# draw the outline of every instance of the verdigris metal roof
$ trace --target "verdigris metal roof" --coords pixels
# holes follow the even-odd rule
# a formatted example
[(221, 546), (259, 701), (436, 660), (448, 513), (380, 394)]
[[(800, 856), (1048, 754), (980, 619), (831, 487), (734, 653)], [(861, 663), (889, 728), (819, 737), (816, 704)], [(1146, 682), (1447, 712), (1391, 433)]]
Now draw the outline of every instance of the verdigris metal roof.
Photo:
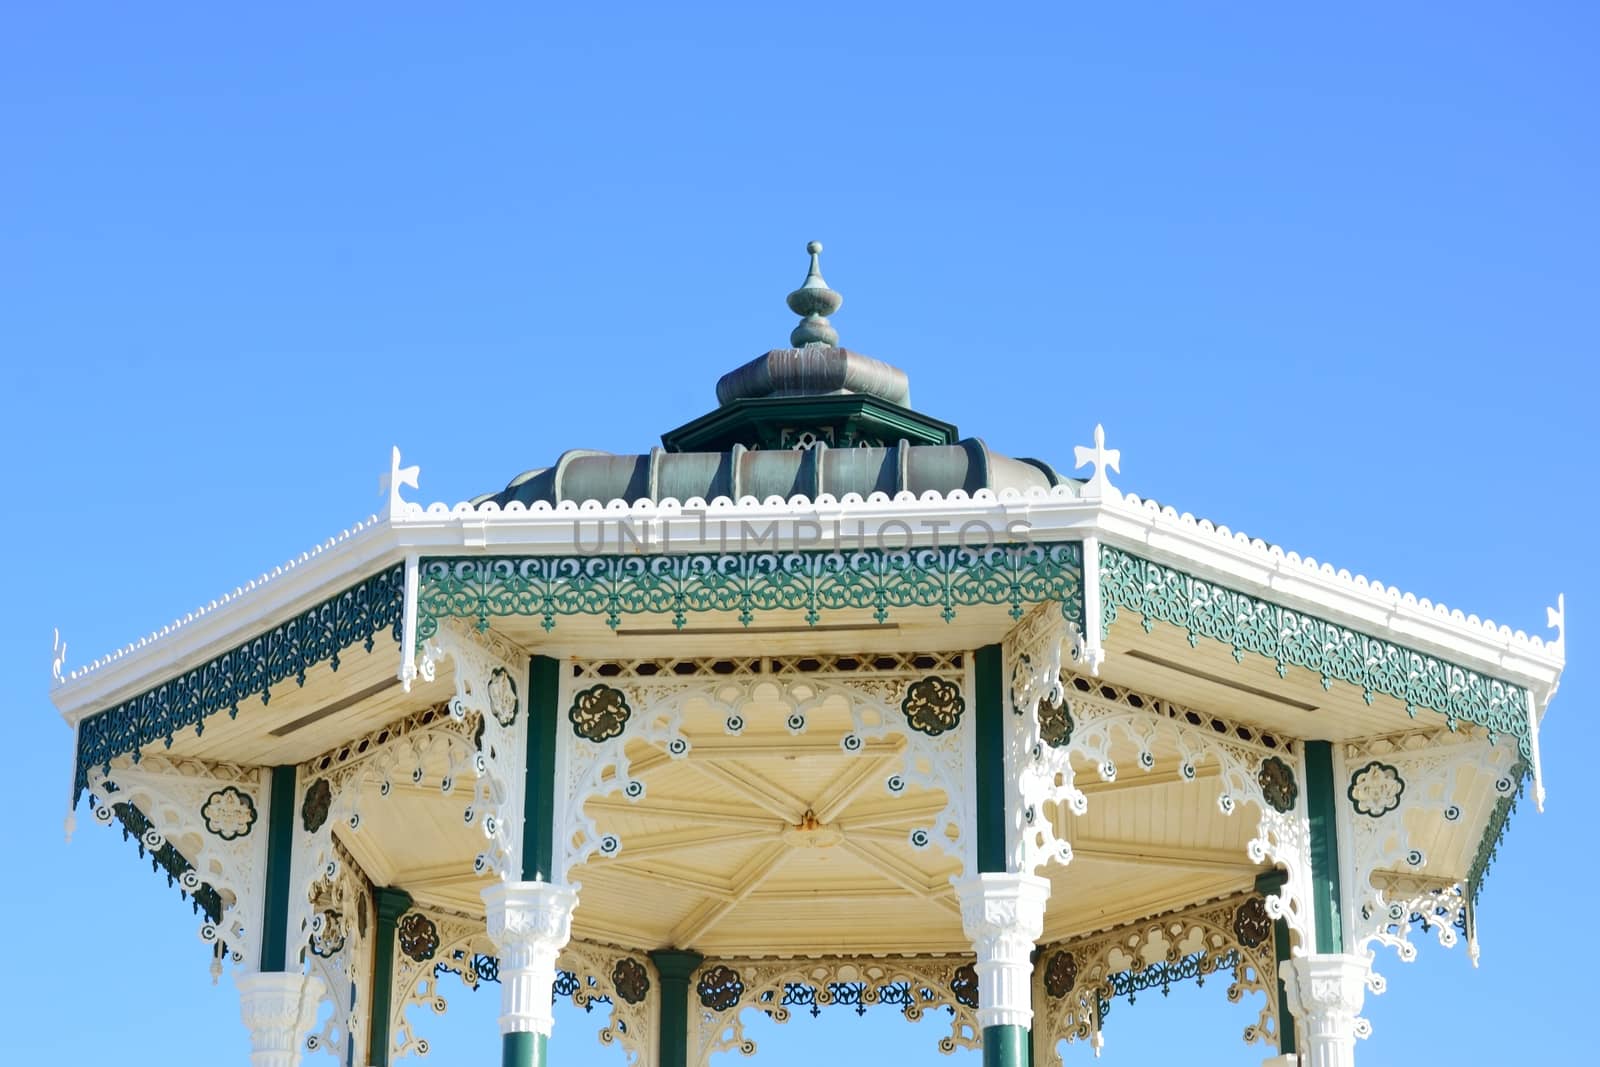
[(804, 448), (761, 450), (734, 444), (729, 450), (716, 452), (669, 452), (661, 447), (636, 456), (581, 450), (566, 451), (553, 466), (523, 473), (500, 492), (478, 498), (474, 503), (522, 504), (599, 501), (676, 500), (755, 497), (816, 498), (826, 493), (837, 499), (848, 493), (940, 492), (1015, 489), (1048, 488), (1068, 481), (1047, 464), (1037, 460), (1011, 458), (991, 452), (980, 439), (968, 438), (951, 445), (917, 445), (903, 441), (891, 446), (831, 448), (821, 441)]
[(523, 472), (500, 492), (477, 497), (473, 503), (572, 503), (678, 499), (805, 497), (911, 493), (1052, 488), (1069, 481), (1044, 462), (997, 455), (978, 438), (958, 439), (957, 427), (911, 409), (908, 376), (897, 367), (839, 346), (837, 333), (826, 317), (839, 309), (843, 298), (825, 285), (819, 267), (820, 242), (809, 243), (810, 269), (802, 287), (788, 296), (789, 307), (804, 318), (791, 335), (791, 348), (774, 349), (722, 376), (717, 385), (718, 409), (662, 435), (663, 447), (632, 456), (585, 450), (566, 451), (553, 466)]

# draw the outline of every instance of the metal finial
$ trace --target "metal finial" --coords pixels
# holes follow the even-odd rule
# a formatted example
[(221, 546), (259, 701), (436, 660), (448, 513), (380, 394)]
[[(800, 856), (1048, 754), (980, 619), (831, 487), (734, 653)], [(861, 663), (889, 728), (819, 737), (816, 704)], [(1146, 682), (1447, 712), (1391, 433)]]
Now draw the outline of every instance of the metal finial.
[(842, 304), (842, 296), (828, 287), (820, 272), (819, 255), (823, 248), (819, 241), (810, 241), (805, 248), (810, 256), (809, 270), (802, 287), (789, 294), (787, 298), (788, 307), (803, 318), (801, 322), (791, 333), (791, 344), (797, 348), (815, 344), (837, 346), (839, 336), (829, 322), (827, 316), (836, 312)]

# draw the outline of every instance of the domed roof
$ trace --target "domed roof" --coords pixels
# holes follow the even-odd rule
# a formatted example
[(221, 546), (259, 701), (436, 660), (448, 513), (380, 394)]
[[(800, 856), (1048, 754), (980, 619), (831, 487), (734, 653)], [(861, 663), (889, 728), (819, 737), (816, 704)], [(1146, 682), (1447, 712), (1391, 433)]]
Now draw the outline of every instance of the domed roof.
[(718, 408), (661, 436), (663, 446), (639, 455), (571, 449), (552, 466), (523, 472), (499, 492), (477, 497), (473, 503), (573, 503), (677, 499), (804, 497), (937, 492), (1047, 488), (1069, 481), (1044, 462), (995, 454), (978, 438), (961, 439), (955, 426), (911, 409), (908, 375), (897, 367), (839, 346), (837, 333), (826, 317), (842, 305), (842, 297), (827, 287), (820, 274), (818, 241), (806, 246), (812, 260), (805, 284), (788, 297), (789, 306), (804, 318), (791, 335), (792, 347), (772, 350), (722, 376), (716, 388)]

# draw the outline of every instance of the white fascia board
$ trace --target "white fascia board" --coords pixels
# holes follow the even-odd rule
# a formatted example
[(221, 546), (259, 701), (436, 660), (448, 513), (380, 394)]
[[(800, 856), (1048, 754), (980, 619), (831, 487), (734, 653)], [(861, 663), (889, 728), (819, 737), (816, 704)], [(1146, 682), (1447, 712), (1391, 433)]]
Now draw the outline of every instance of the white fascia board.
[(636, 554), (662, 554), (660, 529), (670, 530), (670, 554), (735, 550), (747, 523), (760, 535), (775, 523), (778, 548), (748, 545), (749, 550), (789, 551), (802, 522), (807, 549), (876, 544), (880, 533), (889, 547), (902, 546), (908, 524), (916, 547), (954, 545), (962, 522), (987, 522), (1002, 542), (1011, 523), (1026, 523), (1030, 537), (1040, 543), (1094, 537), (1176, 568), (1531, 688), (1542, 705), (1558, 683), (1565, 656), (1562, 647), (1503, 632), (1409, 599), (1393, 589), (1361, 582), (1177, 513), (1114, 497), (1083, 500), (1062, 486), (1051, 493), (912, 495), (779, 500), (701, 501), (524, 508), (410, 505), (387, 520), (370, 523), (247, 591), (116, 654), (55, 687), (51, 697), (68, 722), (102, 709), (235, 647), (350, 584), (411, 555), (561, 555), (575, 552), (574, 523), (587, 539), (601, 522), (652, 526), (652, 550)]
[(379, 569), (400, 562), (394, 530), (387, 523), (373, 522), (270, 575), (168, 627), (78, 670), (51, 690), (51, 699), (69, 725), (146, 690), (164, 680), (176, 677), (255, 637)]

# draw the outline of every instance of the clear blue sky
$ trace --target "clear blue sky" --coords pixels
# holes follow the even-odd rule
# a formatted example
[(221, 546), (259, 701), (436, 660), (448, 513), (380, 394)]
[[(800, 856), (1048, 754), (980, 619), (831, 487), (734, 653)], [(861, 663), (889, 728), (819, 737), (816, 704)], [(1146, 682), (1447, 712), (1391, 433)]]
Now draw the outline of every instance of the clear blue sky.
[[(392, 443), (421, 466), (424, 497), (454, 499), (489, 489), (573, 446), (635, 452), (711, 405), (717, 375), (787, 338), (806, 239), (823, 239), (843, 343), (908, 368), (916, 404), (1007, 453), (1068, 463), (1097, 421), (1123, 453), (1122, 486), (1459, 607), (1533, 631), (1561, 590), (1572, 618), (1569, 673), (1544, 729), (1550, 812), (1521, 811), (1482, 901), (1483, 968), (1429, 945), (1410, 967), (1380, 956), (1391, 991), (1369, 1001), (1368, 1065), (1561, 1056), (1591, 1044), (1587, 911), (1595, 886), (1593, 556), (1600, 160), (1600, 18), (1592, 4), (1346, 3), (1307, 14), (1270, 3), (1095, 5), (578, 5), (442, 14), (437, 5), (275, 5), (221, 14), (211, 5), (9, 5), (0, 22), (0, 336), (6, 551), (14, 600), (0, 627), (10, 666), (0, 681), (17, 730), (4, 786), (15, 861), (5, 882), (7, 1041), (19, 1063), (114, 1057), (131, 1066), (245, 1062), (232, 983), (211, 990), (192, 915), (118, 836), (89, 823), (61, 846), (71, 739), (46, 700), (52, 626), (81, 663), (164, 623), (367, 515)], [(1257, 1062), (1235, 1037), (1243, 1019), (1213, 985), (1116, 1009), (1104, 1062), (1115, 1067), (1177, 1052), (1200, 1066)], [(765, 1035), (763, 1063), (809, 1063), (826, 1041), (857, 1042), (858, 1062), (940, 1063), (931, 1033), (852, 1018)], [(494, 1062), (493, 991), (430, 1023), (439, 1065)], [(562, 1063), (622, 1062), (564, 1016), (554, 1046)]]

